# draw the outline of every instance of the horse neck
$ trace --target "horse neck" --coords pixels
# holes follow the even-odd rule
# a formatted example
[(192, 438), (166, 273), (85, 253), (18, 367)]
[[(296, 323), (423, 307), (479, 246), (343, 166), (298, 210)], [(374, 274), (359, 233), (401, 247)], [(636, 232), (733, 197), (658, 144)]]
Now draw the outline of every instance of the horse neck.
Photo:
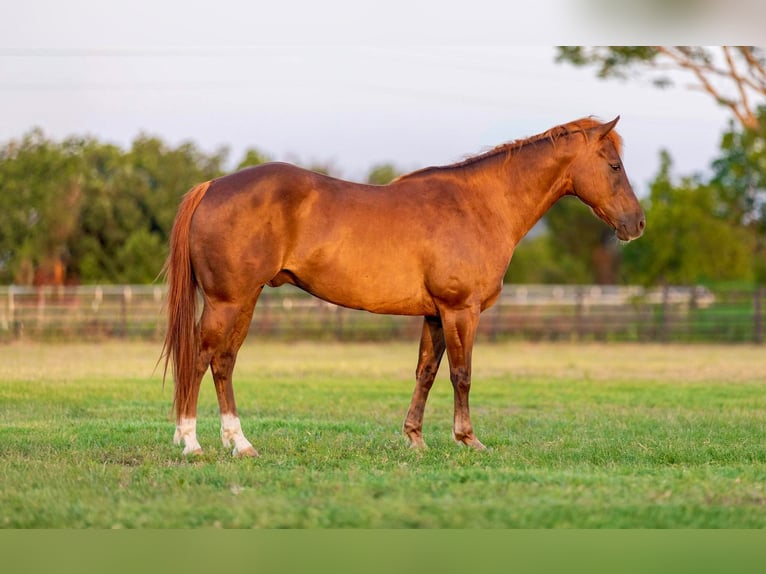
[(531, 145), (524, 146), (513, 152), (505, 163), (505, 196), (508, 207), (509, 226), (512, 240), (515, 246), (544, 215), (558, 199), (571, 191), (571, 181), (567, 174), (567, 169), (577, 153), (577, 148), (570, 143), (558, 141), (555, 145), (550, 142), (541, 142)]

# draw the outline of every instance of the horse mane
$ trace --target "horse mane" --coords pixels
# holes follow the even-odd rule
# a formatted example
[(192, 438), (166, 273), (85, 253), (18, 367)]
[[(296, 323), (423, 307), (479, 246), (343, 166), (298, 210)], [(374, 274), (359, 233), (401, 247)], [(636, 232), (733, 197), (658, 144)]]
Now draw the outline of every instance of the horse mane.
[[(604, 124), (592, 116), (588, 116), (559, 125), (553, 127), (542, 133), (500, 144), (489, 150), (466, 158), (455, 163), (443, 166), (433, 166), (422, 168), (400, 176), (394, 179), (392, 183), (407, 178), (427, 172), (447, 170), (469, 166), (489, 158), (502, 154), (509, 157), (522, 148), (544, 142), (548, 142), (554, 145), (558, 139), (574, 134), (581, 133), (587, 138), (587, 130)], [(607, 136), (620, 155), (622, 151), (622, 138), (612, 129)]]

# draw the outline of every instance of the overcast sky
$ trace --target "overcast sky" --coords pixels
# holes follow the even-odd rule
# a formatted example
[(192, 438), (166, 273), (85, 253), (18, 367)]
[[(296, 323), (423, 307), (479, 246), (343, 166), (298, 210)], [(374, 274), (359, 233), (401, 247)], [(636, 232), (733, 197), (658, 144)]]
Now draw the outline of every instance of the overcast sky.
[[(566, 19), (547, 25), (541, 37), (529, 32), (528, 23), (546, 21), (550, 5), (560, 5), (564, 16), (569, 3), (536, 2), (521, 20), (508, 11), (513, 3), (462, 2), (462, 11), (440, 9), (450, 2), (306, 2), (165, 1), (97, 2), (83, 0), (8, 2), (4, 3), (0, 29), (0, 142), (17, 137), (36, 125), (55, 138), (84, 133), (125, 146), (140, 132), (158, 135), (172, 144), (191, 139), (207, 151), (228, 145), (232, 162), (238, 161), (247, 147), (256, 147), (278, 160), (330, 162), (343, 177), (362, 180), (372, 164), (389, 161), (404, 170), (453, 162), (502, 142), (538, 133), (560, 123), (591, 114), (606, 120), (622, 115), (618, 129), (625, 141), (625, 168), (640, 195), (657, 170), (659, 148), (669, 149), (678, 174), (707, 170), (729, 118), (708, 96), (681, 88), (660, 91), (646, 80), (598, 81), (592, 71), (554, 63), (554, 43), (567, 43)], [(490, 4), (499, 11), (481, 12), (482, 4)], [(540, 42), (536, 47), (511, 45)]]

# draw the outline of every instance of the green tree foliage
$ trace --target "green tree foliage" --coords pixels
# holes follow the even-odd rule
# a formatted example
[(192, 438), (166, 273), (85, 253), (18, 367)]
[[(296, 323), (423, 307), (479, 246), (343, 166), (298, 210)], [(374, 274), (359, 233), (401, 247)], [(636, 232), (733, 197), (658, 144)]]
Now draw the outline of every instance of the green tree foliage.
[(561, 199), (549, 210), (545, 217), (552, 249), (559, 263), (557, 277), (549, 282), (562, 283), (584, 283), (613, 284), (617, 282), (620, 256), (619, 248), (612, 229), (594, 215), (591, 209), (576, 198), (567, 196)]
[(590, 279), (587, 270), (580, 260), (570, 254), (557, 251), (550, 233), (546, 232), (525, 237), (516, 248), (510, 265), (503, 280), (508, 283), (523, 284), (577, 284), (588, 283)]
[(156, 137), (139, 136), (128, 151), (88, 138), (69, 138), (59, 143), (46, 138), (41, 130), (33, 130), (18, 141), (12, 141), (0, 148), (0, 283), (57, 284), (68, 282), (150, 282), (157, 276), (165, 256), (168, 236), (181, 197), (194, 184), (221, 174), (226, 157), (225, 149), (208, 155), (189, 142), (172, 149)]
[(68, 141), (59, 146), (45, 137), (41, 130), (33, 130), (18, 141), (11, 142), (0, 150), (0, 277), (5, 281), (16, 279), (30, 284), (36, 276), (49, 281), (62, 272), (59, 262), (65, 257), (70, 236), (75, 231), (77, 220), (76, 213), (82, 200), (83, 177), (81, 160), (76, 156), (76, 143)]
[(603, 78), (615, 77), (626, 79), (628, 69), (638, 63), (652, 63), (659, 54), (657, 47), (645, 46), (613, 46), (607, 47), (559, 46), (556, 62), (568, 62), (576, 66), (583, 66), (592, 65), (596, 67), (598, 77)]
[(576, 66), (594, 66), (600, 78), (627, 78), (630, 73), (647, 72), (652, 75), (654, 84), (660, 88), (674, 85), (673, 77), (665, 72), (674, 72), (676, 76), (683, 74), (692, 80), (691, 88), (707, 93), (718, 104), (728, 108), (744, 129), (759, 129), (758, 108), (766, 97), (766, 52), (763, 48), (748, 46), (691, 47), (685, 46), (598, 46), (594, 47), (559, 47), (556, 61), (570, 63)]
[(514, 283), (583, 284), (613, 284), (619, 282), (621, 251), (613, 231), (592, 213), (591, 209), (575, 198), (565, 197), (555, 204), (546, 215), (543, 224), (538, 226), (517, 246), (505, 280)]
[(695, 178), (684, 178), (676, 184), (671, 178), (672, 162), (669, 153), (662, 151), (660, 171), (650, 187), (650, 196), (645, 206), (647, 218), (647, 232), (641, 240), (630, 243), (624, 248), (624, 272), (631, 281), (644, 284), (691, 284), (738, 280), (753, 280), (752, 237), (746, 228), (727, 219), (722, 213), (725, 206), (716, 186), (702, 183)]
[(250, 148), (245, 151), (244, 158), (239, 163), (236, 169), (238, 170), (263, 164), (273, 160), (266, 154), (256, 148)]
[(758, 128), (737, 130), (733, 125), (724, 135), (721, 144), (721, 155), (712, 164), (714, 174), (710, 183), (721, 199), (720, 213), (731, 223), (740, 226), (750, 234), (753, 248), (753, 262), (755, 277), (761, 283), (766, 282), (766, 105), (758, 110)]
[(153, 280), (157, 275), (166, 255), (165, 247), (178, 205), (183, 194), (195, 184), (221, 174), (226, 155), (225, 149), (210, 155), (203, 154), (194, 144), (184, 143), (173, 149), (157, 138), (141, 135), (134, 141), (130, 150), (124, 154), (120, 149), (94, 142), (82, 150), (82, 158), (89, 175), (80, 207), (78, 232), (70, 243), (71, 261), (71, 276), (82, 282), (145, 282)]
[(328, 162), (323, 162), (313, 161), (303, 167), (320, 174), (331, 176), (336, 176), (338, 171), (332, 163)]
[(714, 173), (711, 183), (719, 190), (723, 204), (724, 213), (728, 219), (746, 226), (754, 225), (762, 232), (766, 232), (766, 107), (760, 107), (758, 115), (758, 125), (757, 129), (737, 130), (732, 126), (723, 136), (721, 143), (721, 156), (712, 163)]
[(392, 163), (381, 163), (373, 166), (369, 171), (366, 182), (369, 184), (378, 185), (385, 185), (389, 183), (401, 174), (397, 168)]

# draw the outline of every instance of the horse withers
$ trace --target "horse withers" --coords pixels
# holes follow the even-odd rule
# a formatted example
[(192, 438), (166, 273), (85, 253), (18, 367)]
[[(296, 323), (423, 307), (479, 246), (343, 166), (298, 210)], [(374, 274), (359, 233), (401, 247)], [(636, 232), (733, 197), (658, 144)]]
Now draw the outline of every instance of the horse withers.
[[(469, 412), (472, 350), (480, 314), (497, 300), (516, 244), (561, 196), (574, 195), (582, 200), (626, 242), (642, 235), (645, 218), (625, 173), (620, 156), (621, 140), (613, 129), (619, 118), (605, 124), (588, 117), (560, 125), (536, 136), (500, 145), (489, 151), (451, 165), (425, 168), (403, 176), (382, 187), (340, 180), (284, 163), (267, 163), (197, 185), (183, 199), (174, 223), (166, 267), (168, 284), (168, 327), (164, 346), (165, 370), (172, 361), (176, 423), (175, 440), (187, 455), (202, 453), (195, 430), (199, 384), (210, 366), (220, 408), (222, 441), (241, 457), (258, 454), (241, 429), (232, 386), (232, 374), (238, 350), (246, 337), (256, 302), (265, 285), (276, 287), (287, 282), (333, 304), (373, 313), (424, 316), (414, 392), (402, 429), (413, 447), (425, 447), (422, 432), (424, 406), (445, 350), (454, 392), (453, 440), (480, 450), (485, 447), (474, 434)], [(198, 321), (196, 308), (198, 290), (205, 304)]]

